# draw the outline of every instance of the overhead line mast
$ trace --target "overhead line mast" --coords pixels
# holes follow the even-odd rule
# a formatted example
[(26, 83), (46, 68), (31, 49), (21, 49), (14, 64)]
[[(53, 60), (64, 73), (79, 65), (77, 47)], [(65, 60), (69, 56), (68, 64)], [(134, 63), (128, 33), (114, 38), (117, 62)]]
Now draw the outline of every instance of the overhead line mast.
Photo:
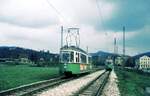
[(125, 65), (126, 60), (125, 55), (125, 26), (123, 26), (123, 62), (122, 67), (126, 66)]
[(61, 49), (63, 46), (63, 26), (61, 26)]
[(114, 39), (114, 54), (117, 54), (117, 40), (115, 36)]
[(123, 26), (123, 56), (125, 56), (125, 50), (126, 52), (125, 47), (125, 26)]

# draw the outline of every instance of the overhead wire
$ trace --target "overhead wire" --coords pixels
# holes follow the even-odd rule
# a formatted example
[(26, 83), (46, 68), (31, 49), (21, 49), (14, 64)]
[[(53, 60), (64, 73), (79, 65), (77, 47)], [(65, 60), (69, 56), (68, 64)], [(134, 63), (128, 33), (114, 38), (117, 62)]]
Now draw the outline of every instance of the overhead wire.
[[(55, 6), (51, 3), (50, 2), (49, 0), (46, 0), (50, 7), (54, 9), (57, 14), (65, 21), (66, 21), (63, 15), (59, 12)], [(60, 18), (59, 17), (59, 19), (60, 19)], [(61, 23), (61, 20), (60, 21)]]
[(104, 26), (104, 23), (102, 14), (101, 10), (102, 12), (102, 10), (101, 6), (103, 5), (100, 6), (99, 0), (96, 0), (96, 5), (98, 10), (98, 14), (101, 20), (101, 22), (103, 29), (105, 33), (105, 35), (108, 35), (106, 30)]
[[(104, 24), (104, 20), (102, 14), (102, 3), (101, 6), (99, 0), (96, 0), (96, 4), (98, 12), (99, 18), (100, 16), (101, 26), (102, 26), (105, 33), (106, 39), (106, 44), (108, 42), (108, 38), (106, 37), (108, 37), (108, 33), (105, 28)], [(107, 52), (109, 49), (107, 46), (106, 48)]]

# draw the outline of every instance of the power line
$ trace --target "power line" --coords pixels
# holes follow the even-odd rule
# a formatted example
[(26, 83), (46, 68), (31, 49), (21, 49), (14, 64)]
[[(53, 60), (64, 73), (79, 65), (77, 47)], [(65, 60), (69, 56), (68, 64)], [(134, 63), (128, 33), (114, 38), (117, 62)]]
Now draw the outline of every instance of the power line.
[(106, 29), (104, 27), (103, 17), (102, 14), (101, 10), (103, 10), (101, 8), (102, 4), (100, 7), (100, 2), (99, 4), (98, 0), (96, 0), (96, 4), (98, 11), (99, 17), (101, 18), (101, 22), (103, 29), (105, 33), (105, 35), (108, 35)]
[[(65, 20), (64, 16), (57, 10), (56, 7), (54, 7), (52, 3), (49, 2), (49, 0), (46, 0), (50, 7), (53, 8), (60, 17)], [(60, 18), (59, 19), (60, 19)], [(60, 21), (61, 21), (61, 20)]]
[[(96, 4), (98, 12), (98, 14), (101, 20), (100, 20), (104, 31), (105, 33), (106, 38), (106, 42), (108, 42), (108, 37), (107, 39), (108, 33), (105, 28), (104, 25), (104, 23), (102, 14), (101, 10), (102, 12), (102, 7), (101, 9), (102, 3), (100, 7), (100, 2), (99, 4), (98, 0), (96, 0)], [(107, 46), (106, 45), (106, 50), (109, 51), (109, 47)]]

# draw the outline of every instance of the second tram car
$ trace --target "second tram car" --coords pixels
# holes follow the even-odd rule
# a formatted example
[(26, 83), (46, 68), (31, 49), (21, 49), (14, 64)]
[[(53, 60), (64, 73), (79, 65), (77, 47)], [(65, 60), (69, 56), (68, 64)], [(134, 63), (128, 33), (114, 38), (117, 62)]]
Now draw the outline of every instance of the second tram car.
[(111, 71), (113, 68), (113, 59), (110, 58), (112, 57), (108, 57), (105, 62), (105, 69), (109, 71)]
[(60, 73), (67, 75), (79, 74), (88, 72), (92, 70), (91, 56), (85, 51), (80, 48), (79, 48), (75, 46), (65, 46), (61, 48), (60, 51)]

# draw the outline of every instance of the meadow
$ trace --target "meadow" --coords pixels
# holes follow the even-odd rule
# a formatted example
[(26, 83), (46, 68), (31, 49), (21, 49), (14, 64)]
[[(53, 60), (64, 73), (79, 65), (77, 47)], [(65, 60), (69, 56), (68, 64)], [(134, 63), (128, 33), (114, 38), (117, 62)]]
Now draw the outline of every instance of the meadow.
[(146, 74), (141, 74), (133, 71), (129, 71), (118, 69), (115, 70), (115, 71), (118, 77), (118, 85), (121, 95), (122, 96), (145, 96), (145, 89), (146, 87), (150, 87), (150, 76)]
[(59, 76), (59, 68), (55, 67), (32, 67), (25, 65), (17, 65), (15, 66), (0, 66), (0, 91), (5, 90), (11, 88), (18, 87), (18, 86), (31, 83), (43, 80), (45, 80)]

